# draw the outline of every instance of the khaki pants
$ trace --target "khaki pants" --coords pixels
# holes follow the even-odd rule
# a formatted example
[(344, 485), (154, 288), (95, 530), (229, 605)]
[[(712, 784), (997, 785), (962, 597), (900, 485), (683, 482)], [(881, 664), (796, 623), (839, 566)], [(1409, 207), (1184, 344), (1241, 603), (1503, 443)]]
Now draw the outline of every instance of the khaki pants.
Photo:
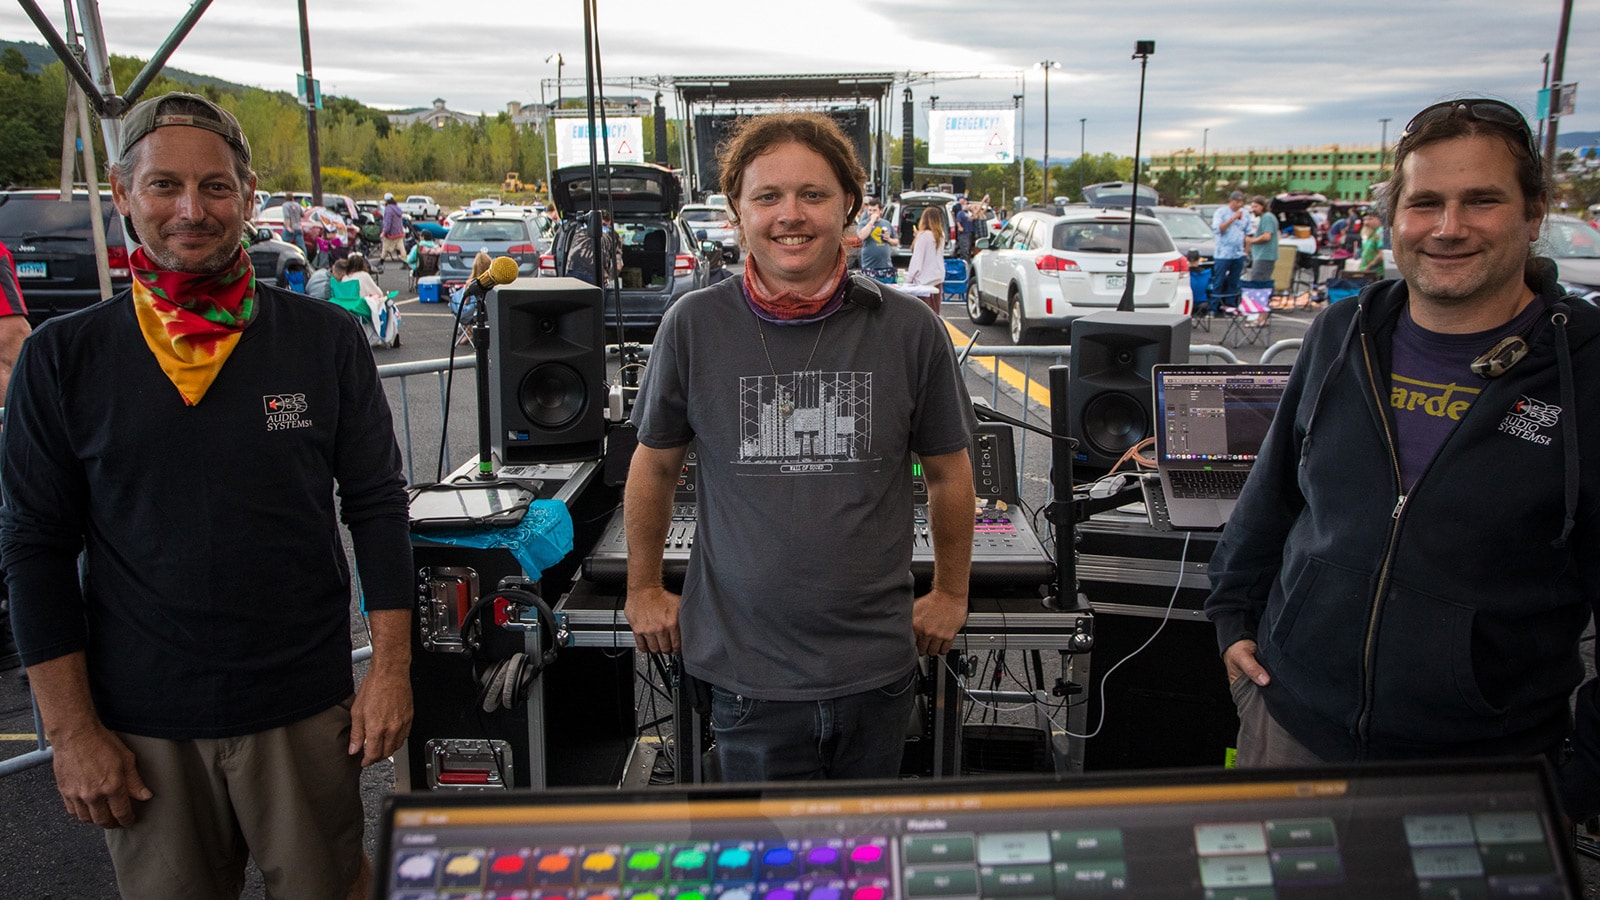
[(135, 804), (136, 824), (104, 832), (123, 898), (237, 898), (243, 888), (247, 858), (253, 857), (263, 874), (268, 898), (343, 898), (358, 875), (362, 857), (363, 808), (359, 792), (360, 758), (347, 754), (352, 697), (300, 722), (252, 735), (214, 740), (166, 740), (119, 733), (134, 755), (140, 776), (155, 796), (149, 801)]
[(1240, 718), (1240, 728), (1236, 745), (1236, 767), (1243, 768), (1316, 766), (1323, 764), (1322, 760), (1286, 732), (1272, 717), (1260, 693), (1259, 687), (1247, 677), (1240, 676), (1230, 683), (1230, 691)]
[(404, 242), (404, 237), (403, 236), (390, 237), (384, 236), (382, 239), (382, 244), (381, 259), (389, 259), (392, 252), (393, 258), (400, 259), (405, 259)]

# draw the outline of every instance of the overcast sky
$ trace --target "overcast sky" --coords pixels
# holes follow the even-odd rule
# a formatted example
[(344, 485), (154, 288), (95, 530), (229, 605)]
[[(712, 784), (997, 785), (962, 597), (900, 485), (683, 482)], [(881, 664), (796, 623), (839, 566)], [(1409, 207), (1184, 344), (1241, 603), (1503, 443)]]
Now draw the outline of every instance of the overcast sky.
[[(1025, 153), (1037, 159), (1044, 147), (1044, 59), (1060, 63), (1050, 76), (1050, 155), (1075, 157), (1082, 133), (1087, 152), (1133, 153), (1140, 66), (1130, 57), (1136, 39), (1155, 40), (1146, 83), (1143, 154), (1207, 147), (1216, 150), (1380, 142), (1386, 116), (1389, 145), (1412, 114), (1437, 99), (1480, 94), (1509, 100), (1531, 116), (1543, 73), (1542, 56), (1554, 53), (1560, 26), (1561, 0), (1237, 0), (1221, 3), (1192, 0), (806, 0), (798, 5), (698, 0), (598, 0), (601, 65), (607, 81), (687, 75), (877, 72), (913, 73), (919, 136), (926, 136), (925, 102), (937, 94), (940, 106), (1002, 102), (1024, 93)], [(550, 54), (562, 53), (567, 96), (581, 92), (584, 67), (582, 6), (576, 0), (309, 0), (314, 70), (325, 92), (388, 108), (424, 106), (441, 96), (453, 110), (496, 113), (509, 101), (540, 101), (542, 80), (557, 76)], [(291, 92), (301, 63), (296, 6), (291, 0), (216, 0), (170, 60), (179, 69)], [(105, 0), (99, 8), (110, 52), (149, 58), (188, 5), (179, 0)], [(1564, 81), (1599, 72), (1600, 1), (1578, 0), (1571, 25)], [(1561, 121), (1560, 132), (1600, 131), (1600, 78), (1579, 89), (1576, 114)], [(17, 4), (0, 3), (0, 37), (38, 42), (39, 33)], [(59, 31), (65, 27), (62, 4), (39, 0)], [(895, 90), (892, 128), (899, 133), (899, 89)]]

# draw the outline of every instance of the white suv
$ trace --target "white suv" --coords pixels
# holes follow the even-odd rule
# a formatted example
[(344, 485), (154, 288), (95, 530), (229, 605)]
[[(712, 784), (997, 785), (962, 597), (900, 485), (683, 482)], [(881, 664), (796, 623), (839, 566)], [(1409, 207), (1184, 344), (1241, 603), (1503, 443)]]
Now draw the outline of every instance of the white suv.
[[(1039, 328), (1068, 328), (1077, 317), (1118, 308), (1127, 278), (1129, 213), (1119, 210), (1068, 207), (1059, 215), (1050, 210), (1028, 210), (1016, 213), (997, 235), (978, 239), (972, 264), (974, 288), (967, 293), (968, 317), (976, 324), (991, 324), (999, 313), (1008, 315), (1013, 344), (1032, 343)], [(1160, 220), (1143, 215), (1136, 217), (1133, 263), (1135, 311), (1189, 315), (1192, 307), (1188, 261), (1176, 248)]]

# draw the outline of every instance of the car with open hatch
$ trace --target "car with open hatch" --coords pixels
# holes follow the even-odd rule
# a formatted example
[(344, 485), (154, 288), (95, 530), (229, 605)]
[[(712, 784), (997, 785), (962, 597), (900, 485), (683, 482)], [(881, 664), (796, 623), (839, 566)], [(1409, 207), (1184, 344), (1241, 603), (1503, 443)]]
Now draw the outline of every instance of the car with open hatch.
[[(588, 164), (560, 168), (551, 173), (553, 199), (564, 229), (579, 228), (599, 198), (599, 209), (611, 211), (621, 250), (620, 319), (617, 294), (606, 294), (605, 319), (609, 330), (620, 326), (631, 331), (654, 332), (669, 305), (688, 292), (709, 285), (711, 268), (703, 247), (682, 215), (683, 189), (678, 174), (666, 167), (644, 163), (621, 163), (598, 167), (599, 185), (597, 190)], [(559, 275), (563, 264), (552, 251), (540, 259), (540, 275)]]
[(1068, 329), (1077, 317), (1118, 308), (1130, 273), (1129, 232), (1132, 224), (1133, 252), (1131, 256), (1134, 311), (1189, 315), (1192, 307), (1188, 260), (1176, 247), (1160, 220), (1116, 209), (1070, 206), (1057, 213), (1051, 208), (1025, 210), (1014, 214), (998, 234), (978, 239), (972, 264), (976, 289), (967, 293), (968, 316), (975, 324), (989, 324), (1005, 314), (1013, 344), (1034, 343), (1043, 329)]

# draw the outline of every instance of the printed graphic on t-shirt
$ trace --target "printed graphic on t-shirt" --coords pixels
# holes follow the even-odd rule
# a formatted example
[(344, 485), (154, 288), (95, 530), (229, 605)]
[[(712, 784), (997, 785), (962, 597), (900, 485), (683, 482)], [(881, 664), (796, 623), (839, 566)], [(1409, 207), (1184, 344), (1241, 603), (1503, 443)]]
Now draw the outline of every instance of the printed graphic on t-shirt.
[(1436, 418), (1458, 422), (1481, 390), (1476, 387), (1464, 386), (1454, 382), (1443, 384), (1408, 378), (1397, 373), (1391, 377), (1391, 404), (1397, 413), (1420, 413)]
[(778, 375), (745, 376), (739, 379), (740, 442), (737, 474), (745, 475), (837, 474), (858, 471), (863, 464), (876, 463), (871, 442), (872, 373), (868, 372), (831, 372), (810, 371)]

